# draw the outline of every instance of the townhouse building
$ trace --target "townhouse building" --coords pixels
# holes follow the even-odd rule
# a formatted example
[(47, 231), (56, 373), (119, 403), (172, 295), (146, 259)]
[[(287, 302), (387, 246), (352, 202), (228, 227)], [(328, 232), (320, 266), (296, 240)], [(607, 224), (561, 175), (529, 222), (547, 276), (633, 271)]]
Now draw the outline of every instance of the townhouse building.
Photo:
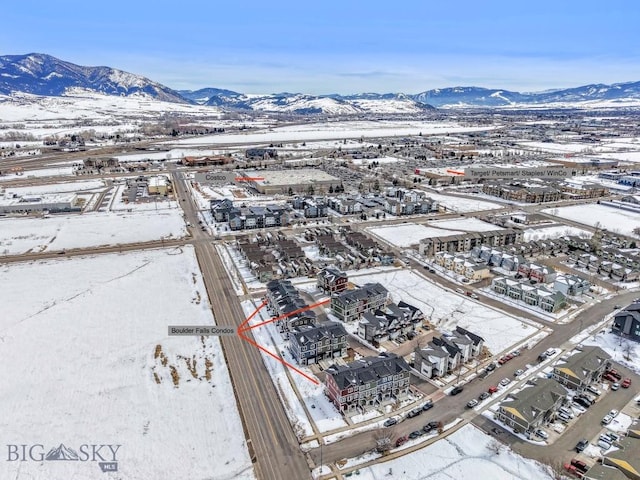
[(369, 283), (352, 290), (346, 290), (332, 296), (331, 299), (331, 309), (334, 315), (342, 321), (347, 322), (351, 322), (357, 320), (366, 312), (374, 311), (382, 307), (387, 303), (388, 293), (387, 289), (378, 283)]
[(634, 302), (616, 314), (612, 326), (612, 332), (622, 337), (638, 342), (640, 342), (640, 303)]
[(317, 274), (317, 285), (319, 289), (331, 295), (342, 292), (342, 291), (346, 290), (348, 283), (348, 278), (347, 274), (337, 269), (336, 267), (331, 266), (323, 269)]
[(385, 404), (394, 403), (402, 399), (410, 392), (410, 367), (403, 358), (391, 353), (384, 353), (376, 357), (366, 357), (350, 363), (344, 366), (338, 365), (333, 365), (326, 370), (325, 386), (328, 397), (340, 412), (347, 414), (361, 413)]
[(573, 390), (582, 391), (593, 382), (599, 382), (605, 371), (610, 368), (610, 355), (599, 347), (593, 346), (584, 346), (582, 351), (570, 356), (566, 361), (555, 364), (553, 370), (553, 378), (563, 385)]
[(343, 358), (347, 356), (347, 333), (343, 326), (336, 322), (327, 322), (319, 325), (304, 325), (293, 328), (289, 336), (290, 343), (289, 346), (291, 353), (299, 365), (311, 365), (326, 360), (338, 358)]

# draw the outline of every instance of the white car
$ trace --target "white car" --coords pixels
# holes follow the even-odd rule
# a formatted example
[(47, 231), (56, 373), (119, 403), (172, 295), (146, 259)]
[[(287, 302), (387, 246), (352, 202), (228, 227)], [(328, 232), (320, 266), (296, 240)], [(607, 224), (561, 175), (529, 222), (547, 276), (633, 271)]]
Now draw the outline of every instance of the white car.
[(544, 352), (547, 357), (549, 357), (555, 354), (556, 352), (556, 350), (552, 348), (550, 348)]
[(537, 429), (535, 432), (536, 435), (545, 440), (549, 438), (549, 436), (545, 431), (541, 429)]
[(607, 425), (611, 423), (613, 419), (610, 415), (606, 415), (601, 421), (601, 422), (603, 425)]
[(511, 381), (511, 379), (507, 378), (505, 378), (501, 380), (500, 383), (501, 386), (505, 386), (509, 384)]
[(619, 411), (614, 409), (612, 409), (609, 413), (608, 415), (612, 417), (613, 418), (614, 418), (618, 415)]

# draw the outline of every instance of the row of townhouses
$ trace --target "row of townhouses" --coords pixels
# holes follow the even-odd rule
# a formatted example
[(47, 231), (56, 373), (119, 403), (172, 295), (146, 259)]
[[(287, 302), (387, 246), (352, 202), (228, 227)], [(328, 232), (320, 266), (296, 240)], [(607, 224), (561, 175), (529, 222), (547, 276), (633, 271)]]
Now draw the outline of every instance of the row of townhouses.
[(534, 285), (505, 277), (498, 277), (493, 279), (491, 286), (492, 290), (498, 294), (507, 296), (515, 300), (520, 300), (529, 305), (538, 307), (543, 310), (549, 312), (555, 312), (566, 306), (567, 303), (565, 294), (558, 291), (552, 291), (544, 286)]
[(373, 311), (368, 311), (363, 314), (359, 322), (357, 335), (365, 340), (374, 344), (389, 340), (393, 340), (400, 336), (416, 330), (416, 326), (422, 323), (424, 316), (418, 308), (401, 301), (398, 304), (392, 303)]
[(348, 283), (348, 278), (347, 274), (331, 266), (323, 269), (317, 274), (317, 285), (320, 290), (331, 295), (342, 292), (347, 289)]
[(437, 252), (460, 253), (470, 252), (473, 248), (483, 245), (497, 247), (515, 244), (522, 241), (524, 237), (524, 233), (520, 230), (508, 229), (479, 232), (471, 232), (446, 236), (427, 238), (421, 240), (419, 246), (419, 251), (422, 255), (429, 256), (434, 256)]
[(283, 226), (289, 223), (288, 207), (281, 205), (253, 206), (234, 206), (231, 200), (226, 199), (222, 200), (210, 200), (210, 210), (216, 222), (228, 222), (230, 229), (235, 231), (239, 230)]
[(367, 357), (357, 360), (346, 365), (333, 365), (325, 371), (326, 375), (325, 383), (327, 395), (341, 413), (361, 413), (374, 408), (403, 400), (410, 392), (410, 367), (403, 358), (391, 353), (384, 353), (377, 357)]
[(576, 267), (581, 268), (598, 275), (608, 275), (612, 280), (628, 282), (640, 279), (640, 270), (637, 265), (640, 259), (628, 256), (620, 256), (621, 264), (610, 260), (603, 259), (601, 253), (585, 253), (575, 252), (569, 256), (569, 262), (574, 263)]
[(496, 415), (498, 419), (518, 432), (531, 434), (534, 430), (554, 421), (559, 407), (568, 403), (568, 389), (575, 390), (581, 392), (594, 382), (600, 382), (603, 374), (610, 366), (610, 356), (599, 347), (590, 347), (584, 346), (583, 350), (556, 364), (553, 369), (552, 378), (536, 379), (532, 386), (524, 388), (518, 392), (510, 394), (508, 399), (502, 402)]
[(331, 297), (331, 309), (334, 315), (343, 322), (352, 322), (358, 320), (366, 312), (372, 312), (383, 307), (387, 303), (388, 293), (387, 289), (378, 283), (369, 283), (351, 290), (346, 290), (336, 294)]
[(549, 283), (555, 280), (557, 274), (555, 270), (551, 267), (530, 262), (526, 262), (518, 265), (518, 268), (516, 278), (525, 278), (540, 283)]
[(308, 308), (306, 301), (302, 299), (297, 289), (293, 286), (289, 280), (271, 280), (266, 285), (266, 298), (268, 311), (275, 316), (278, 329), (284, 338), (289, 338), (289, 335), (293, 328), (316, 323), (316, 314), (312, 310)]
[(429, 378), (441, 377), (449, 374), (457, 368), (468, 361), (481, 355), (484, 344), (483, 338), (459, 326), (455, 330), (452, 335), (445, 337), (436, 337), (424, 347), (419, 347), (414, 350), (414, 368), (423, 375)]
[(437, 252), (434, 258), (435, 264), (463, 276), (473, 282), (490, 277), (490, 270), (487, 264), (478, 261), (461, 255), (455, 255), (445, 252)]
[(292, 355), (299, 365), (309, 365), (338, 358), (343, 358), (347, 356), (347, 333), (342, 324), (335, 322), (326, 322), (318, 325), (314, 324), (295, 326), (289, 336), (289, 348)]
[(309, 196), (307, 197), (297, 196), (289, 201), (295, 210), (302, 210), (305, 217), (309, 218), (328, 217), (328, 206), (323, 197), (313, 197)]
[(525, 263), (525, 258), (521, 255), (507, 253), (500, 249), (485, 245), (481, 245), (473, 248), (470, 253), (470, 257), (475, 260), (487, 263), (488, 266), (501, 268), (507, 271), (517, 271), (518, 267), (521, 263)]

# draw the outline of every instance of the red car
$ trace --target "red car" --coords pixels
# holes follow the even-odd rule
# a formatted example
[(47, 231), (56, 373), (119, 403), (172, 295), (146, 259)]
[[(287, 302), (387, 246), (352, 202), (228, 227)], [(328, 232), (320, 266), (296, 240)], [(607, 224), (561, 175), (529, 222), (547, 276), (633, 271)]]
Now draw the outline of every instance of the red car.
[(408, 441), (408, 437), (406, 436), (400, 436), (396, 441), (396, 447), (398, 447), (402, 445)]
[(497, 386), (492, 386), (488, 389), (488, 393), (492, 394), (498, 391), (498, 390)]
[(505, 364), (508, 360), (506, 357), (501, 357), (498, 361), (499, 364), (501, 365)]
[(615, 377), (610, 373), (605, 373), (607, 374), (603, 375), (603, 379), (607, 380), (614, 383), (617, 382), (618, 379)]
[(613, 377), (618, 380), (620, 380), (622, 377), (615, 369), (611, 369), (607, 371), (606, 370), (605, 375), (609, 375)]
[(583, 473), (577, 469), (574, 465), (570, 464), (565, 464), (564, 467), (569, 473), (579, 478), (583, 478)]
[(631, 384), (631, 380), (630, 378), (626, 378), (622, 381), (621, 386), (624, 388), (629, 388)]
[(578, 470), (584, 473), (589, 469), (589, 468), (586, 463), (580, 460), (576, 459), (572, 459), (570, 463), (572, 465)]

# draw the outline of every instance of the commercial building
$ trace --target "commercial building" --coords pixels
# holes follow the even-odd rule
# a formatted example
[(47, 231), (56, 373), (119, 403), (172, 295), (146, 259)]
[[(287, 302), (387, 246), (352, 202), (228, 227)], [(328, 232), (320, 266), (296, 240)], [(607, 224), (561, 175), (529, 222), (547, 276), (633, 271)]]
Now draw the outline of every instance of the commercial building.
[(337, 408), (344, 413), (360, 413), (370, 409), (400, 400), (409, 393), (410, 383), (410, 367), (403, 358), (391, 353), (384, 353), (377, 357), (366, 357), (355, 361), (345, 366), (333, 365), (325, 371), (326, 375), (325, 383), (327, 395)]
[(341, 184), (341, 180), (319, 169), (289, 169), (287, 170), (249, 170), (239, 171), (239, 176), (245, 177), (247, 184), (260, 193), (269, 195), (278, 194), (301, 193), (319, 194), (328, 191), (330, 187), (336, 188)]
[(25, 214), (47, 212), (54, 213), (73, 212), (77, 212), (81, 211), (84, 205), (83, 199), (74, 194), (52, 194), (33, 196), (21, 196), (8, 192), (0, 197), (0, 215), (17, 214)]

